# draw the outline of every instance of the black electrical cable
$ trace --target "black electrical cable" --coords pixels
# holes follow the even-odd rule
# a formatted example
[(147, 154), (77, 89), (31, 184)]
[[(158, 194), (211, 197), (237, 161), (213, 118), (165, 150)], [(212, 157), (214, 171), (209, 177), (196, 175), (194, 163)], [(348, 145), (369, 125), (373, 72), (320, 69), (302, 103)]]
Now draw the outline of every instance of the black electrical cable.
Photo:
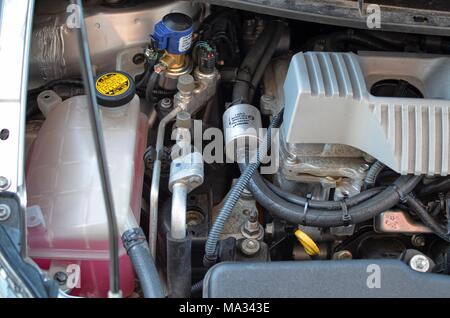
[[(314, 208), (328, 210), (342, 210), (342, 205), (340, 201), (327, 201), (311, 200), (283, 190), (258, 174), (258, 175), (255, 174), (253, 178), (258, 180), (261, 178), (268, 187), (276, 194), (287, 201), (291, 203), (299, 205), (303, 207), (308, 203), (309, 208)], [(355, 195), (345, 200), (347, 208), (349, 208), (359, 204), (373, 197), (378, 194), (386, 188), (384, 187), (379, 187), (377, 188), (373, 188)]]
[(56, 79), (48, 82), (38, 87), (28, 90), (27, 94), (34, 94), (42, 92), (42, 91), (50, 89), (56, 86), (76, 86), (83, 87), (84, 85), (82, 80), (78, 79)]
[(159, 79), (159, 74), (153, 71), (149, 78), (146, 89), (145, 94), (147, 102), (151, 105), (153, 104), (153, 92), (156, 86)]
[[(357, 205), (351, 207), (344, 210), (342, 204), (347, 207), (346, 202), (335, 202), (342, 205), (340, 210), (320, 209), (302, 206), (287, 201), (279, 196), (271, 190), (261, 178), (255, 173), (248, 187), (259, 204), (274, 215), (293, 224), (302, 224), (310, 226), (325, 227), (335, 227), (359, 223), (366, 221), (397, 204), (402, 200), (403, 196), (411, 192), (417, 185), (420, 181), (422, 177), (414, 176), (401, 176), (391, 185), (375, 196)], [(240, 165), (241, 171), (245, 169), (245, 165)]]
[(449, 192), (450, 190), (450, 178), (445, 178), (447, 179), (439, 180), (436, 182), (431, 183), (423, 187), (417, 194), (421, 197), (440, 192)]
[(273, 116), (272, 121), (270, 125), (265, 139), (260, 144), (257, 153), (256, 161), (245, 165), (245, 168), (241, 169), (241, 175), (236, 183), (234, 184), (225, 200), (223, 205), (216, 217), (213, 225), (209, 232), (205, 247), (204, 264), (207, 268), (217, 261), (217, 247), (223, 230), (233, 210), (241, 195), (246, 188), (253, 175), (256, 173), (260, 165), (271, 145), (272, 129), (277, 128), (281, 125), (283, 118), (283, 108), (277, 115)]
[(405, 197), (405, 202), (412, 211), (420, 218), (422, 222), (432, 230), (434, 234), (435, 234), (444, 240), (450, 243), (450, 238), (446, 228), (437, 222), (427, 211), (423, 206), (423, 204), (416, 198), (410, 194)]
[(351, 29), (346, 31), (339, 31), (334, 33), (329, 36), (329, 41), (327, 41), (328, 49), (338, 49), (340, 43), (344, 43), (348, 42), (366, 47), (374, 50), (391, 51), (397, 47), (389, 43), (384, 42), (376, 38), (368, 36), (365, 34)]
[(113, 197), (111, 181), (109, 174), (103, 133), (99, 109), (96, 97), (94, 80), (88, 41), (88, 37), (85, 24), (82, 0), (74, 0), (78, 7), (78, 11), (80, 23), (77, 34), (81, 60), (81, 70), (88, 99), (89, 107), (89, 115), (94, 141), (97, 161), (100, 177), (107, 216), (109, 236), (110, 270), (110, 297), (121, 297), (120, 284), (119, 257), (119, 234)]
[[(335, 202), (327, 201), (322, 203), (314, 202), (312, 206), (306, 205), (307, 199), (305, 198), (291, 196), (297, 203), (306, 202), (299, 205), (291, 202), (280, 196), (271, 189), (259, 174), (255, 172), (248, 186), (255, 198), (263, 207), (274, 215), (295, 224), (302, 224), (321, 227), (333, 227), (356, 223), (363, 222), (368, 220), (385, 210), (399, 203), (403, 197), (414, 189), (420, 181), (422, 177), (412, 176), (403, 176), (398, 178), (394, 183), (377, 194), (372, 196), (373, 192), (360, 194), (365, 200), (359, 201), (361, 197), (357, 198), (357, 204), (352, 205), (354, 201), (347, 200), (339, 202)], [(274, 34), (274, 24), (270, 24), (260, 36), (242, 64), (238, 73), (238, 79), (248, 80), (248, 76), (254, 73), (254, 63), (261, 59), (262, 55), (256, 56), (254, 48), (259, 48), (265, 44), (265, 34)], [(238, 81), (233, 88), (233, 101), (247, 102), (249, 93), (250, 86)], [(345, 35), (353, 40), (361, 38), (350, 33)], [(241, 174), (246, 170), (247, 164), (240, 164)], [(244, 77), (239, 77), (243, 70), (245, 72)], [(374, 41), (370, 43), (380, 44)]]

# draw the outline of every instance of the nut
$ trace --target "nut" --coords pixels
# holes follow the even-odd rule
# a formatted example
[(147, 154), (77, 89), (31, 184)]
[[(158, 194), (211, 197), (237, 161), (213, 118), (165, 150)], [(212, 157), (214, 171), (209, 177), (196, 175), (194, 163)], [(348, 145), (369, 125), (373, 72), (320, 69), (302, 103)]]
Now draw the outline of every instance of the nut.
[(241, 232), (243, 236), (249, 239), (254, 239), (259, 240), (263, 238), (264, 234), (264, 229), (258, 221), (258, 214), (256, 210), (251, 210), (253, 211), (250, 211), (248, 220), (242, 225)]

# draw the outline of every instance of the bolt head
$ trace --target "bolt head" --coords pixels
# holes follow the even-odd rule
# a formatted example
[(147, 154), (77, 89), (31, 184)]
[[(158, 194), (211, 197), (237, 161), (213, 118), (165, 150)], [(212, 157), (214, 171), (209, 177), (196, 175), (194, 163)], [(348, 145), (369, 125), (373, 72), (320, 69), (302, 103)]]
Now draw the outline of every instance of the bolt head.
[(4, 204), (0, 204), (0, 221), (5, 221), (10, 217), (11, 213), (10, 207), (9, 206)]
[(414, 235), (411, 239), (412, 244), (417, 247), (422, 247), (426, 245), (425, 237), (421, 235)]
[(7, 190), (9, 188), (10, 184), (9, 180), (5, 177), (4, 176), (0, 176), (0, 190)]
[(332, 258), (335, 260), (347, 260), (352, 259), (352, 253), (350, 251), (346, 250), (342, 250), (335, 253), (334, 253)]
[(67, 281), (68, 277), (67, 273), (61, 271), (56, 273), (55, 272), (54, 277), (55, 281), (60, 285), (64, 285)]
[(410, 260), (409, 264), (412, 269), (419, 272), (426, 272), (428, 271), (430, 267), (430, 263), (427, 257), (423, 255), (419, 254), (414, 256), (410, 259)]
[(248, 256), (252, 256), (259, 252), (260, 248), (260, 244), (259, 241), (252, 239), (246, 239), (242, 241), (241, 246), (241, 250), (244, 254)]
[(161, 101), (160, 106), (165, 109), (170, 109), (172, 106), (172, 100), (169, 98), (163, 98)]

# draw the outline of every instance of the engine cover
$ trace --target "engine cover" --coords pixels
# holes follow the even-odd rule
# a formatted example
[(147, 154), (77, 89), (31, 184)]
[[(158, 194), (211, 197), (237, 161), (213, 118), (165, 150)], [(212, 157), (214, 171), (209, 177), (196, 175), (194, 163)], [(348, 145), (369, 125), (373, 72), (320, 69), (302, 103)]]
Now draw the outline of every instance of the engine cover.
[[(450, 90), (447, 84), (450, 80), (450, 58), (433, 55), (422, 55), (402, 53), (362, 53), (358, 55), (351, 53), (306, 52), (293, 55), (284, 86), (285, 106), (285, 121), (282, 128), (283, 141), (286, 145), (309, 144), (339, 144), (351, 146), (363, 151), (379, 160), (392, 169), (401, 174), (421, 174), (446, 176), (449, 172), (450, 156), (449, 158), (450, 136), (449, 124)], [(423, 93), (424, 99), (412, 98), (377, 97), (370, 94), (368, 87), (380, 81), (389, 79), (406, 80)]]

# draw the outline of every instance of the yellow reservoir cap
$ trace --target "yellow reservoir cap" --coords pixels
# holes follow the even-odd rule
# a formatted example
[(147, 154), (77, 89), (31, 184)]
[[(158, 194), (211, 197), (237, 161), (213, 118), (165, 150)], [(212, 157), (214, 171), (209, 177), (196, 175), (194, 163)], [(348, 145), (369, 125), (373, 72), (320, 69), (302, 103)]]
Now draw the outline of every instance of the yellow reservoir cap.
[(96, 80), (96, 92), (98, 103), (103, 106), (114, 107), (121, 106), (131, 101), (135, 94), (135, 87), (133, 79), (126, 72), (115, 71), (111, 72), (104, 73), (98, 76)]

